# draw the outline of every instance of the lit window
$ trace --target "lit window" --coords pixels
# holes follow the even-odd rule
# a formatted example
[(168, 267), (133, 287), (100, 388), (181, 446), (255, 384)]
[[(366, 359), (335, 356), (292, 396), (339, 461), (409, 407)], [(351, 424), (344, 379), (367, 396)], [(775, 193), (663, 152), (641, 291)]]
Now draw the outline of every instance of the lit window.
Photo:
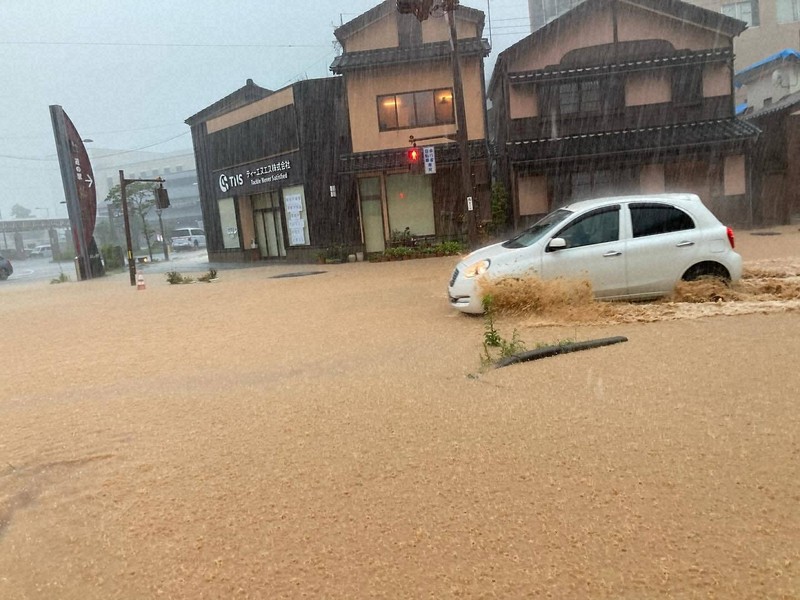
[(446, 124), (454, 123), (453, 96), (452, 89), (440, 89), (389, 95), (378, 96), (378, 107), (379, 127), (381, 131)]

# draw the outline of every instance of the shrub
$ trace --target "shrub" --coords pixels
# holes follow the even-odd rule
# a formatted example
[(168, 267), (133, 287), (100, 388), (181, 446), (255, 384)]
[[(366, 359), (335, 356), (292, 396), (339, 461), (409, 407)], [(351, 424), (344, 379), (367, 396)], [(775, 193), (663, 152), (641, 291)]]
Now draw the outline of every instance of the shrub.
[(217, 271), (212, 268), (207, 273), (203, 275), (198, 277), (197, 280), (201, 282), (211, 282), (217, 278)]
[(184, 284), (191, 283), (195, 280), (189, 276), (185, 276), (180, 273), (176, 271), (171, 271), (166, 274), (166, 278), (169, 284)]

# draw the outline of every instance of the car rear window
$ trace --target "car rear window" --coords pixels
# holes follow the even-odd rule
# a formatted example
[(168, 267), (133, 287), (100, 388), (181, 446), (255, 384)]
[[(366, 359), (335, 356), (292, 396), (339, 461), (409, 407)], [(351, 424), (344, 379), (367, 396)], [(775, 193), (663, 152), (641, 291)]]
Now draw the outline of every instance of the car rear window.
[(655, 203), (638, 203), (630, 205), (633, 238), (693, 229), (695, 228), (695, 223), (689, 215), (676, 207), (668, 205)]

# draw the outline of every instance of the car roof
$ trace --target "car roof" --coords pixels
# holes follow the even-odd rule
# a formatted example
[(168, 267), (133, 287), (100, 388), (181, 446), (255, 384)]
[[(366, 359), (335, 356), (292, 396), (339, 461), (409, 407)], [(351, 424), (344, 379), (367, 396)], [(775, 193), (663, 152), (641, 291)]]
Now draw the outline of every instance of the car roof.
[(688, 193), (665, 193), (661, 194), (646, 194), (619, 196), (612, 196), (579, 201), (571, 203), (562, 208), (572, 211), (580, 211), (598, 206), (602, 206), (607, 204), (639, 202), (668, 202), (673, 204), (688, 203), (699, 203), (700, 199), (696, 194)]

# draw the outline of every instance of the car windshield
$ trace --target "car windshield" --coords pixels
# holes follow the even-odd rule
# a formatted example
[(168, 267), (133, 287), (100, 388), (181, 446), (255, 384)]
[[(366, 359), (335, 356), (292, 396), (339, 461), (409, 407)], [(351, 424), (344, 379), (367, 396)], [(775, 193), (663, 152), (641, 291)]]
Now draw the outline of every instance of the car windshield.
[(572, 211), (565, 209), (558, 209), (540, 220), (530, 227), (524, 230), (516, 236), (503, 243), (502, 246), (506, 248), (517, 248), (528, 247), (543, 237), (545, 234), (572, 214)]

